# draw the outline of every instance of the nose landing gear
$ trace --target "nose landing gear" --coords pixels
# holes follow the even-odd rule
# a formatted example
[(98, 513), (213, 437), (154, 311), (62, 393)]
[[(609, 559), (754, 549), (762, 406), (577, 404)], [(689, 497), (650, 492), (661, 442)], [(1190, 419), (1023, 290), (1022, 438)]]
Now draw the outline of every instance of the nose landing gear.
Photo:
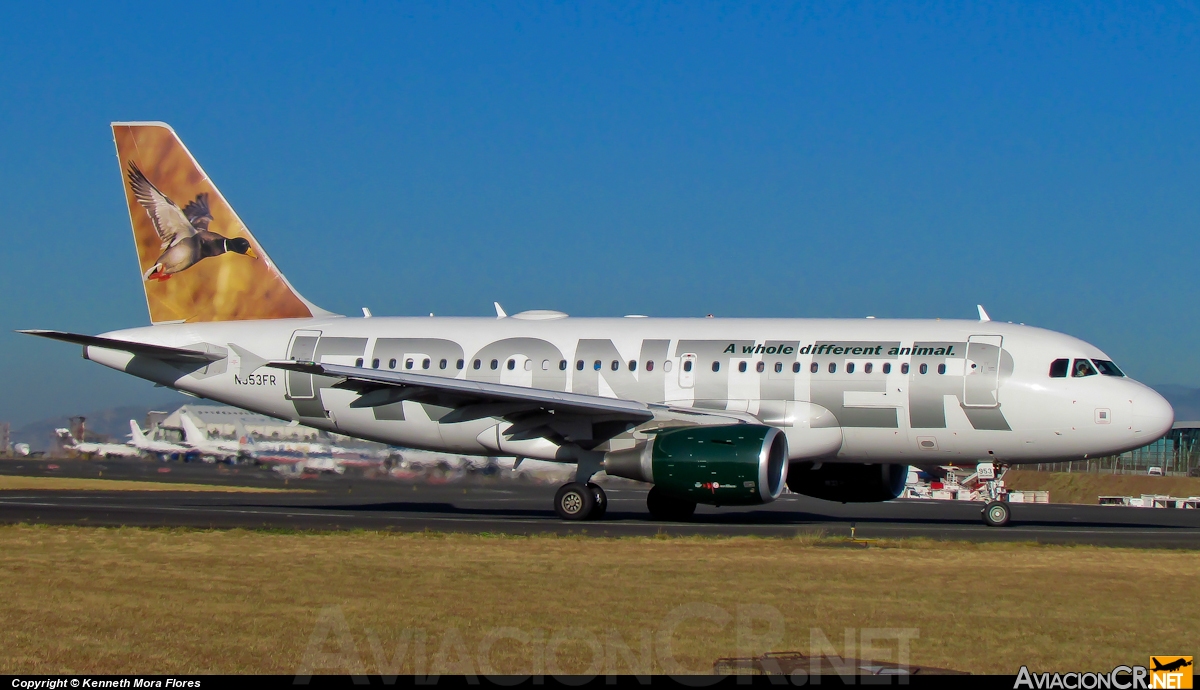
[(982, 517), (985, 524), (994, 527), (1000, 527), (1007, 524), (1010, 518), (1010, 510), (1007, 503), (999, 501), (992, 501), (987, 504), (982, 511)]

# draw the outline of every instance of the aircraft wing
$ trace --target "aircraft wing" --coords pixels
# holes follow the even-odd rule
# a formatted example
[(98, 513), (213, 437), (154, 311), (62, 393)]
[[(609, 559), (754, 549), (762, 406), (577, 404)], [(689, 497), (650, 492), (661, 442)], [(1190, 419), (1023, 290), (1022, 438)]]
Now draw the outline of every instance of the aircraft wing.
[(93, 346), (147, 356), (159, 359), (201, 363), (205, 364), (225, 358), (225, 354), (217, 354), (194, 350), (141, 343), (60, 331), (46, 330), (20, 330), (16, 332), (77, 344), (86, 347)]
[(747, 421), (734, 413), (704, 412), (628, 400), (576, 393), (395, 371), (299, 361), (268, 361), (268, 367), (341, 379), (332, 388), (356, 391), (360, 397), (349, 405), (354, 408), (376, 407), (406, 400), (450, 408), (449, 412), (438, 420), (444, 424), (493, 417), (505, 419), (513, 425), (504, 433), (512, 439), (544, 437), (557, 443), (569, 442), (591, 447), (633, 428), (650, 426), (658, 428), (711, 424), (733, 424)]

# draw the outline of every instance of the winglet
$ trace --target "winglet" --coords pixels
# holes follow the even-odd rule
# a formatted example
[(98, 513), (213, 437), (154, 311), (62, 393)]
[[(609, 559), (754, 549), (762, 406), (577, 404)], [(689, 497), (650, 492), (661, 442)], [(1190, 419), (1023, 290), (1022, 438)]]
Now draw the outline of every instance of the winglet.
[(506, 313), (498, 302), (493, 302), (498, 319), (506, 318), (507, 314)]
[(991, 320), (989, 316), (982, 305), (977, 305), (979, 316), (980, 322), (987, 322)]

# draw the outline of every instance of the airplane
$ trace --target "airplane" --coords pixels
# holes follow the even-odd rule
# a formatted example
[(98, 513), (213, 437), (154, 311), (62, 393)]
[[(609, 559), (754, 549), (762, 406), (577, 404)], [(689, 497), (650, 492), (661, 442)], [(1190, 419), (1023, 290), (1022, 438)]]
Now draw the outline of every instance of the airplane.
[(249, 437), (238, 421), (239, 441), (233, 441), (211, 440), (196, 424), (188, 414), (182, 414), (180, 418), (184, 437), (184, 444), (191, 450), (205, 457), (221, 460), (235, 460), (246, 451), (244, 441)]
[(186, 446), (148, 438), (135, 420), (130, 419), (131, 439), (130, 444), (141, 452), (153, 454), (164, 457), (170, 457), (174, 456), (183, 457), (196, 454), (193, 449)]
[[(44, 330), (21, 331), (82, 346), (84, 358), (170, 388), (331, 432), (394, 445), (465, 455), (511, 456), (574, 464), (575, 477), (556, 491), (553, 508), (565, 520), (601, 519), (607, 511), (607, 495), (592, 479), (599, 472), (649, 483), (647, 506), (654, 520), (690, 520), (698, 504), (733, 506), (771, 503), (784, 491), (840, 502), (888, 501), (902, 493), (909, 468), (991, 462), (1000, 467), (1112, 455), (1145, 445), (1167, 434), (1175, 418), (1171, 406), (1152, 389), (1126, 376), (1101, 349), (1079, 339), (1041, 328), (991, 321), (981, 306), (978, 319), (572, 318), (558, 311), (535, 310), (509, 315), (496, 303), (496, 317), (406, 317), (342, 316), (319, 308), (293, 288), (173, 130), (162, 122), (118, 122), (112, 127), (151, 325), (94, 335)], [(985, 524), (1003, 526), (1011, 516), (1006, 502), (992, 501), (981, 512)]]
[(82, 442), (75, 439), (71, 431), (66, 428), (56, 428), (55, 433), (63, 449), (75, 452), (86, 457), (140, 457), (141, 451), (128, 444), (88, 442)]

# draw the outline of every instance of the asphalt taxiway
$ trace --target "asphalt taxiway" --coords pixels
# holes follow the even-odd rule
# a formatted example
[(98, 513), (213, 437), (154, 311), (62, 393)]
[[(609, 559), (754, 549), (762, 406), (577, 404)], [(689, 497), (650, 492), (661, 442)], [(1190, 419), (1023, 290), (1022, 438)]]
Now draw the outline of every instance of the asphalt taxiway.
[[(563, 522), (550, 507), (556, 486), (525, 483), (501, 478), (479, 478), (444, 484), (417, 484), (385, 479), (327, 476), (285, 482), (279, 474), (253, 468), (174, 463), (167, 466), (142, 461), (0, 461), (0, 475), (99, 477), (159, 481), (163, 491), (0, 490), (0, 522), (116, 526), (154, 526), (323, 530), (367, 529), (372, 530), (585, 534), (595, 536), (670, 535), (751, 535), (781, 537), (820, 531), (830, 536), (856, 536), (864, 539), (918, 537), (980, 541), (1004, 540), (1137, 547), (1200, 548), (1200, 511), (1055, 504), (1012, 505), (1012, 521), (1004, 528), (989, 528), (980, 521), (981, 503), (903, 500), (876, 504), (839, 504), (790, 494), (766, 506), (716, 509), (702, 505), (691, 522), (652, 522), (645, 508), (645, 489), (629, 482), (605, 487), (611, 503), (605, 520), (590, 522)], [(285, 493), (185, 492), (170, 490), (174, 482), (305, 490)]]

